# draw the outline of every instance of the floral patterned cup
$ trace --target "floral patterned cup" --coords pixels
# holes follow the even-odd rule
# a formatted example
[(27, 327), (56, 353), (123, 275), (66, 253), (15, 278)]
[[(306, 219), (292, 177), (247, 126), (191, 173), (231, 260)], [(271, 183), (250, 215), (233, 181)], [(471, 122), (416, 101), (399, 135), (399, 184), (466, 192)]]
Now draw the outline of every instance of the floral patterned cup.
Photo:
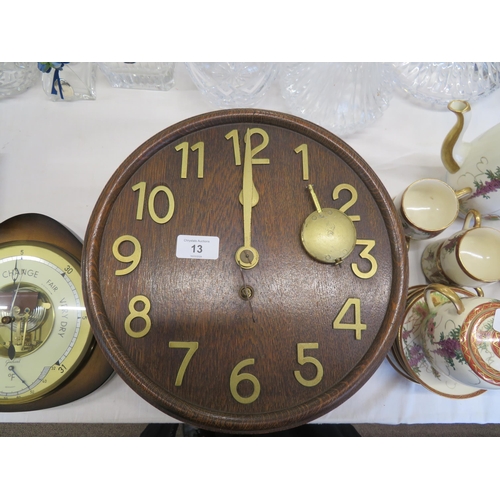
[[(425, 289), (425, 299), (430, 312), (422, 332), (422, 342), (426, 358), (435, 369), (458, 382), (479, 389), (500, 389), (500, 300), (478, 297), (460, 297), (446, 285), (432, 284)], [(436, 306), (433, 298), (439, 292), (450, 301), (441, 302)]]
[(409, 238), (419, 240), (435, 237), (451, 225), (456, 219), (459, 213), (459, 200), (471, 194), (472, 190), (470, 187), (456, 191), (444, 182), (438, 179), (421, 179), (412, 183), (393, 200), (401, 220), (405, 234)]
[[(446, 239), (432, 243), (425, 248), (421, 258), (421, 264), (424, 275), (429, 282), (471, 287), (475, 288), (500, 280), (500, 231), (490, 227), (481, 227), (481, 215), (475, 210), (470, 210), (465, 218), (463, 229)], [(473, 222), (472, 228), (468, 226)]]

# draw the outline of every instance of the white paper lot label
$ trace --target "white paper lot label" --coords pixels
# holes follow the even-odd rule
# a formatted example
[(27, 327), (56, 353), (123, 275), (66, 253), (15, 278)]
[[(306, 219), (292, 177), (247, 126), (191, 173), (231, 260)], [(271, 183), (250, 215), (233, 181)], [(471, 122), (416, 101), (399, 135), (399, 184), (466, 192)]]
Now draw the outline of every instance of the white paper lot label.
[(215, 260), (219, 258), (219, 238), (215, 236), (180, 235), (177, 237), (176, 254), (177, 258)]

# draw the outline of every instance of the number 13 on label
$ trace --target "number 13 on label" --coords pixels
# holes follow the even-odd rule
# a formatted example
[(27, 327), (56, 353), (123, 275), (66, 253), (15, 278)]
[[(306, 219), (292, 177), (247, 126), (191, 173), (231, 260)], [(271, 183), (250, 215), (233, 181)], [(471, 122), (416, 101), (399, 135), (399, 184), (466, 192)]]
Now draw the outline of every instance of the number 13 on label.
[(176, 253), (176, 258), (191, 259), (199, 259), (216, 260), (219, 256), (219, 238), (211, 236), (202, 236), (180, 235), (177, 238)]

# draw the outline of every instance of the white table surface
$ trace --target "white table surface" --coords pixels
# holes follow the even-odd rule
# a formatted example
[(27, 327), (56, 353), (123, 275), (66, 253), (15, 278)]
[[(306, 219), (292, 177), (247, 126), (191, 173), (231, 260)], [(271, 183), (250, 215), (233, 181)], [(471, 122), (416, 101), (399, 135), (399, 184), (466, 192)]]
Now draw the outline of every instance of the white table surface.
[[(50, 216), (68, 227), (82, 239), (94, 205), (110, 176), (128, 155), (151, 136), (176, 122), (213, 109), (192, 84), (182, 64), (176, 64), (176, 85), (168, 92), (113, 89), (102, 74), (98, 72), (96, 101), (51, 102), (39, 85), (14, 98), (0, 100), (0, 221), (22, 213), (35, 212)], [(383, 117), (364, 130), (344, 138), (368, 163), (379, 176), (393, 197), (413, 181), (423, 177), (445, 178), (445, 170), (440, 161), (440, 145), (456, 119), (448, 110), (427, 108), (396, 92)], [(400, 376), (385, 359), (380, 367), (361, 389), (342, 405), (315, 421), (319, 423), (500, 423), (500, 391), (490, 390), (478, 397), (461, 400), (442, 397)], [(176, 422), (172, 418), (156, 409), (134, 392), (115, 374), (100, 388), (86, 397), (61, 407), (31, 412), (0, 413), (0, 422), (134, 423)], [(500, 121), (500, 90), (473, 105), (471, 123), (464, 139), (471, 140)], [(410, 249), (410, 285), (426, 283), (420, 268), (420, 256), (427, 242), (413, 242)], [(288, 112), (276, 83), (259, 107)], [(500, 284), (484, 286), (485, 296), (500, 299)], [(459, 219), (444, 235), (451, 234), (462, 227)]]

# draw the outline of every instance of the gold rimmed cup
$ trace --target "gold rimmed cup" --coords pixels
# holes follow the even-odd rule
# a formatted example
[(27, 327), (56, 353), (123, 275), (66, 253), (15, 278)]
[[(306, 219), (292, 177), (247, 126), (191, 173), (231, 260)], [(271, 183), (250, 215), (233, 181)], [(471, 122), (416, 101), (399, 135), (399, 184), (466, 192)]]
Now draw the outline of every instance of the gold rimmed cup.
[(422, 253), (421, 262), (422, 270), (427, 280), (431, 283), (438, 283), (476, 288), (500, 280), (500, 231), (491, 227), (481, 227), (481, 215), (475, 210), (470, 210), (466, 216), (462, 230), (445, 239), (434, 242), (427, 246)]
[(418, 180), (409, 185), (404, 191), (394, 198), (394, 203), (400, 217), (406, 237), (410, 239), (422, 240), (432, 238), (440, 234), (446, 229), (457, 219), (459, 212), (459, 200), (467, 197), (472, 193), (472, 189), (468, 187), (460, 190), (455, 190), (446, 183), (438, 179), (431, 179), (427, 178)]

